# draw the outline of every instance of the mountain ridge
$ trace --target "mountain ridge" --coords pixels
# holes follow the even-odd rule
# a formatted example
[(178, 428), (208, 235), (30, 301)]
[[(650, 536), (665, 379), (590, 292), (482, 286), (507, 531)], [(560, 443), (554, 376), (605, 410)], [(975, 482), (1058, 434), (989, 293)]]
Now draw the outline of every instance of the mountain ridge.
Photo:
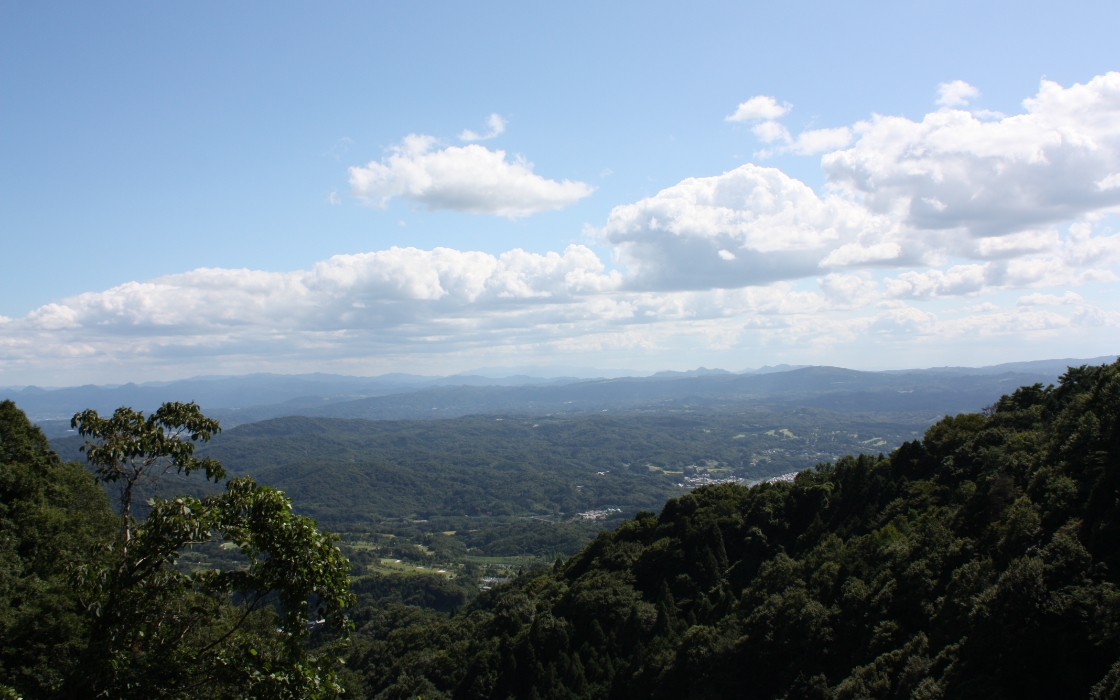
[(810, 406), (840, 410), (867, 410), (947, 412), (977, 410), (998, 398), (1005, 384), (1053, 383), (1068, 367), (1100, 363), (1111, 358), (1040, 360), (989, 366), (870, 371), (823, 366), (770, 366), (738, 373), (704, 367), (683, 372), (669, 370), (642, 377), (582, 378), (572, 376), (545, 378), (517, 374), (498, 378), (470, 374), (436, 377), (395, 373), (368, 378), (318, 373), (299, 375), (258, 374), (202, 377), (172, 382), (103, 386), (87, 385), (49, 390), (34, 386), (0, 389), (0, 395), (13, 400), (51, 435), (66, 434), (70, 415), (89, 407), (105, 413), (125, 404), (149, 412), (165, 401), (194, 401), (228, 426), (287, 415), (303, 415), (385, 419), (408, 418), (439, 418), (490, 412), (540, 413), (600, 410), (675, 410), (697, 403), (704, 405), (748, 401)]

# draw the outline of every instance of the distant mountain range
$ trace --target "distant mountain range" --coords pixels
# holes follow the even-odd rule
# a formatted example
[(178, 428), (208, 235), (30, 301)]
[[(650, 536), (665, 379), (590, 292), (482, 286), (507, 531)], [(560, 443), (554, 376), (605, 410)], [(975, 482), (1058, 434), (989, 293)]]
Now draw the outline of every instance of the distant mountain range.
[(106, 411), (124, 405), (151, 410), (166, 401), (195, 401), (207, 409), (235, 409), (255, 406), (284, 404), (294, 407), (319, 406), (326, 402), (349, 401), (356, 399), (405, 392), (411, 392), (437, 386), (508, 386), (561, 384), (582, 381), (573, 377), (542, 378), (516, 375), (498, 378), (464, 375), (437, 377), (401, 374), (361, 377), (315, 373), (302, 375), (257, 374), (233, 376), (207, 376), (169, 382), (99, 386), (93, 385), (48, 389), (33, 386), (0, 389), (0, 396), (14, 400), (32, 419), (38, 421), (68, 419), (73, 413), (86, 407)]
[[(980, 375), (924, 370), (901, 373), (865, 372), (832, 367), (807, 367), (789, 371), (747, 375), (719, 374), (679, 377), (626, 378), (588, 381), (550, 386), (488, 387), (474, 386), (434, 387), (419, 391), (304, 407), (302, 414), (343, 418), (387, 419), (451, 417), (482, 413), (547, 415), (610, 411), (687, 411), (753, 403), (777, 408), (810, 407), (849, 412), (927, 413), (931, 416), (979, 410), (1020, 385), (1054, 381), (1059, 373), (1006, 372)], [(279, 415), (272, 406), (241, 410), (240, 423)]]
[(460, 373), (449, 378), (466, 376), (498, 379), (515, 377), (542, 378), (568, 377), (581, 379), (612, 378), (636, 376), (648, 376), (651, 372), (642, 372), (630, 369), (609, 369), (581, 366), (570, 366), (554, 365), (550, 366), (534, 365), (520, 365), (518, 366), (498, 366), (477, 368)]
[[(750, 402), (784, 407), (803, 406), (843, 411), (952, 413), (978, 410), (1009, 390), (1025, 384), (1054, 382), (1069, 366), (1113, 362), (1115, 355), (1094, 358), (1045, 360), (978, 367), (955, 367), (867, 372), (833, 367), (777, 365), (739, 372), (702, 368), (685, 372), (666, 371), (643, 377), (585, 378), (570, 376), (554, 376), (464, 374), (446, 377), (399, 374), (359, 377), (326, 374), (210, 376), (170, 382), (45, 389), (34, 387), (0, 389), (0, 396), (11, 399), (53, 436), (67, 433), (69, 416), (88, 407), (105, 413), (123, 405), (151, 411), (164, 401), (194, 401), (228, 426), (291, 415), (378, 419), (444, 418), (483, 413), (547, 414), (598, 411), (684, 410)], [(498, 368), (487, 368), (487, 374), (501, 374)]]

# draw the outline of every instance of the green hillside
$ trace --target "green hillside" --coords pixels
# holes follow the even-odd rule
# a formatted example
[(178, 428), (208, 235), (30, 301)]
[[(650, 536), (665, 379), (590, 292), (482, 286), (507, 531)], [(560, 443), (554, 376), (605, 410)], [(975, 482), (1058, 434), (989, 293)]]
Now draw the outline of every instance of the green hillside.
[[(378, 421), (300, 418), (278, 419), (231, 429), (201, 449), (241, 475), (281, 488), (302, 512), (340, 533), (358, 603), (350, 611), (356, 625), (339, 678), (353, 698), (1120, 698), (1120, 364), (1069, 370), (1057, 387), (1029, 386), (1009, 394), (984, 413), (944, 418), (924, 431), (917, 417), (838, 414), (812, 409), (783, 412), (741, 407), (736, 410), (566, 417), (476, 416), (444, 421)], [(194, 575), (238, 565), (218, 539), (183, 551), (175, 566)], [(201, 491), (200, 483), (172, 478), (148, 485), (157, 491)], [(74, 456), (75, 439), (52, 442), (64, 457)], [(325, 630), (310, 636), (311, 650), (336, 638)], [(747, 485), (815, 465), (789, 480)], [(693, 488), (709, 480), (736, 482)]]
[[(629, 516), (641, 509), (659, 508), (667, 498), (680, 494), (691, 479), (742, 479), (749, 482), (795, 471), (850, 453), (887, 451), (916, 436), (929, 424), (926, 416), (840, 414), (813, 408), (781, 412), (743, 406), (727, 412), (667, 412), (645, 415), (576, 417), (542, 417), (476, 416), (436, 421), (380, 421), (291, 417), (238, 426), (217, 436), (199, 452), (219, 458), (231, 474), (248, 476), (287, 492), (299, 509), (333, 530), (363, 530), (388, 520), (407, 521), (465, 517), (507, 520), (536, 515), (554, 522), (594, 508), (619, 508)], [(51, 444), (63, 458), (84, 462), (81, 437), (54, 439)], [(205, 488), (204, 481), (174, 478), (147, 487), (160, 493)], [(459, 528), (440, 523), (440, 531)]]
[[(667, 412), (627, 416), (543, 417), (477, 416), (435, 421), (378, 421), (291, 417), (238, 426), (216, 437), (201, 452), (219, 458), (232, 474), (245, 475), (286, 492), (297, 509), (343, 537), (343, 549), (355, 564), (355, 575), (392, 576), (408, 599), (417, 582), (413, 576), (443, 570), (467, 579), (508, 576), (523, 568), (573, 554), (601, 531), (642, 509), (655, 509), (694, 485), (714, 480), (739, 479), (748, 482), (792, 472), (850, 453), (887, 451), (924, 431), (928, 418), (902, 415), (873, 416), (808, 409), (781, 412), (745, 406), (726, 412)], [(147, 486), (156, 495), (208, 488), (203, 480), (171, 478)], [(211, 545), (194, 549), (186, 559), (195, 567), (222, 565), (224, 552)], [(78, 439), (54, 440), (53, 444), (66, 457), (82, 461)], [(396, 559), (422, 568), (401, 570)], [(478, 590), (465, 587), (460, 603)], [(579, 513), (600, 512), (596, 519), (580, 518)]]
[(247, 475), (286, 491), (303, 511), (331, 528), (344, 529), (392, 518), (423, 519), (452, 516), (529, 516), (567, 517), (592, 508), (620, 507), (628, 513), (661, 506), (667, 498), (680, 494), (686, 477), (737, 478), (752, 481), (795, 471), (851, 453), (887, 451), (921, 434), (929, 418), (903, 415), (872, 416), (807, 409), (782, 412), (750, 407), (724, 412), (666, 412), (648, 415), (568, 417), (473, 416), (439, 421), (377, 421), (292, 417), (239, 426), (215, 438), (206, 452), (220, 459), (232, 473)]
[(1120, 697), (1120, 374), (1120, 364), (1071, 370), (1054, 390), (1027, 386), (1002, 399), (990, 415), (968, 414), (943, 420), (887, 457), (850, 457), (799, 475), (793, 483), (705, 487), (669, 501), (659, 514), (640, 513), (560, 565), (525, 573), (449, 616), (403, 604), (359, 609), (347, 680), (354, 697), (495, 698), (991, 698)]
[[(639, 510), (657, 508), (696, 484), (735, 478), (749, 482), (792, 472), (850, 453), (887, 451), (920, 434), (929, 423), (927, 416), (842, 414), (812, 408), (781, 412), (740, 405), (731, 412), (669, 412), (619, 416), (606, 413), (580, 417), (477, 416), (435, 421), (378, 421), (291, 417), (235, 427), (217, 436), (199, 451), (219, 458), (232, 475), (245, 475), (286, 492), (298, 512), (314, 517), (323, 527), (342, 535), (341, 547), (354, 565), (355, 583), (373, 602), (398, 599), (451, 611), (473, 597), (486, 578), (503, 578), (577, 552), (605, 528), (611, 529)], [(212, 493), (217, 487), (198, 478), (173, 476), (144, 484), (142, 497)], [(185, 552), (179, 564), (194, 569), (229, 567), (232, 553), (212, 542)], [(84, 462), (78, 437), (51, 441), (64, 458)]]

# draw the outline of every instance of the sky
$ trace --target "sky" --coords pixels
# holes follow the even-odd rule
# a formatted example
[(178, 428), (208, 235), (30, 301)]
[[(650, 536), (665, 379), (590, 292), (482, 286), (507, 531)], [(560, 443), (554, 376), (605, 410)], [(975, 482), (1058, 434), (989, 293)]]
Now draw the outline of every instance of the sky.
[(959, 365), (1116, 354), (1120, 339), (1120, 65), (1117, 3), (343, 3), (3, 3), (0, 10), (0, 385), (105, 383), (244, 373), (449, 374), (481, 366), (558, 365), (653, 370), (714, 366), (734, 370), (784, 362), (872, 369)]

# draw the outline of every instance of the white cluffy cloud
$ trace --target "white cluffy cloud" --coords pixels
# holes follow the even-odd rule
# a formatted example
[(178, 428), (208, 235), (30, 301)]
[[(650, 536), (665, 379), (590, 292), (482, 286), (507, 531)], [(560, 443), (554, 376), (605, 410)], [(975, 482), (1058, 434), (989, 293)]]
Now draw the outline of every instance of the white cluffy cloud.
[(768, 144), (778, 144), (775, 148), (765, 149), (756, 154), (764, 158), (783, 152), (791, 152), (803, 155), (810, 155), (834, 150), (845, 147), (852, 142), (853, 133), (848, 127), (829, 128), (804, 131), (794, 138), (787, 128), (776, 120), (785, 115), (792, 109), (792, 105), (788, 103), (779, 104), (774, 97), (758, 95), (739, 105), (735, 113), (726, 117), (725, 121), (742, 122), (756, 122), (750, 129), (760, 140)]
[[(614, 248), (617, 259), (629, 269), (627, 284), (634, 289), (684, 289), (735, 288), (815, 275), (827, 256), (842, 257), (853, 248), (866, 253), (888, 235), (891, 223), (887, 217), (873, 215), (856, 203), (831, 194), (821, 199), (810, 187), (776, 169), (747, 164), (720, 176), (688, 179), (639, 202), (614, 208), (599, 235)], [(874, 257), (890, 259), (898, 256), (898, 248), (889, 246), (863, 256), (860, 262), (871, 262)]]
[[(1024, 101), (1025, 113), (987, 122), (967, 111), (949, 108), (928, 114), (918, 123), (902, 117), (877, 116), (853, 127), (859, 138), (852, 149), (825, 154), (821, 162), (831, 186), (864, 203), (873, 212), (890, 215), (905, 226), (941, 238), (946, 250), (967, 247), (976, 239), (1025, 232), (1120, 206), (1120, 188), (1108, 187), (1109, 177), (1120, 172), (1120, 73), (1110, 73), (1068, 88), (1044, 80), (1037, 95)], [(945, 105), (961, 104), (968, 92), (954, 82), (942, 92)]]
[(490, 131), (481, 135), (469, 129), (464, 129), (460, 134), (458, 138), (463, 141), (471, 142), (475, 141), (492, 139), (503, 133), (508, 122), (497, 113), (492, 113), (486, 121)]
[(947, 107), (962, 107), (967, 105), (969, 100), (980, 95), (980, 93), (978, 89), (962, 80), (956, 80), (946, 83), (942, 83), (939, 87), (939, 96), (937, 104)]
[(800, 155), (812, 155), (843, 148), (851, 143), (853, 136), (852, 130), (847, 127), (829, 128), (803, 131), (795, 139), (784, 126), (772, 120), (755, 125), (752, 130), (760, 140), (768, 144), (778, 144), (773, 148), (764, 149), (756, 154), (763, 159), (780, 153), (791, 152)]
[(758, 120), (773, 120), (786, 114), (793, 108), (789, 103), (779, 104), (773, 96), (757, 95), (744, 102), (739, 104), (735, 112), (724, 119), (730, 122), (744, 122)]
[[(625, 282), (630, 288), (655, 289), (731, 288), (807, 277), (825, 269), (869, 267), (902, 269), (884, 284), (889, 297), (918, 299), (977, 294), (999, 289), (1076, 284), (1117, 278), (1110, 268), (1120, 261), (1120, 234), (1093, 235), (1091, 220), (1120, 208), (1120, 187), (1111, 186), (1120, 174), (1120, 73), (1111, 73), (1068, 88), (1044, 81), (1037, 96), (1024, 101), (1025, 113), (988, 121), (948, 105), (960, 105), (979, 91), (960, 80), (942, 85), (940, 102), (947, 106), (917, 122), (901, 117), (878, 116), (849, 128), (813, 130), (794, 137), (772, 118), (753, 125), (759, 137), (786, 150), (805, 152), (833, 149), (821, 159), (828, 182), (823, 195), (776, 169), (749, 164), (716, 177), (690, 178), (640, 202), (614, 208), (600, 234), (629, 272)], [(744, 103), (742, 113), (760, 120), (785, 110), (772, 98), (758, 97)]]
[(384, 206), (393, 196), (423, 205), (430, 209), (494, 215), (517, 218), (567, 206), (591, 194), (594, 188), (583, 182), (549, 180), (534, 173), (532, 164), (519, 158), (507, 162), (505, 151), (488, 149), (476, 144), (439, 148), (435, 137), (410, 134), (382, 160), (349, 168), (349, 180), (354, 196), (377, 206)]
[[(891, 361), (881, 353), (919, 343), (973, 342), (980, 337), (1011, 337), (1017, 342), (1060, 337), (1069, 342), (1120, 338), (1120, 314), (1084, 303), (1079, 295), (1027, 295), (1013, 311), (1002, 312), (990, 302), (967, 310), (975, 314), (948, 320), (896, 297), (865, 270), (827, 274), (808, 289), (783, 281), (731, 289), (666, 291), (634, 289), (618, 271), (609, 271), (591, 249), (573, 244), (562, 253), (535, 254), (515, 249), (497, 256), (475, 251), (401, 248), (329, 258), (304, 271), (285, 272), (239, 269), (201, 269), (74, 296), (41, 307), (18, 319), (0, 318), (0, 375), (7, 378), (43, 376), (70, 383), (95, 371), (109, 377), (226, 371), (304, 371), (310, 366), (362, 374), (397, 369), (416, 371), (421, 357), (426, 372), (444, 372), (501, 358), (512, 364), (528, 358), (584, 355), (586, 362), (630, 362), (636, 356), (696, 358), (696, 352), (726, 352), (733, 362), (737, 348), (752, 347), (756, 353), (797, 351), (812, 361), (838, 363), (837, 348), (848, 348), (846, 362)], [(723, 263), (735, 264), (739, 257), (722, 248), (712, 256)], [(968, 283), (968, 271), (952, 271), (950, 278)]]
[(791, 142), (789, 147), (792, 152), (804, 155), (810, 155), (843, 148), (851, 143), (853, 136), (852, 132), (847, 126), (837, 128), (826, 128), (801, 132), (796, 139)]
[[(7, 322), (0, 340), (0, 363), (26, 359), (25, 352), (66, 357), (79, 346), (94, 354), (160, 355), (175, 347), (240, 348), (276, 345), (290, 351), (322, 345), (360, 346), (410, 345), (428, 339), (454, 336), (459, 343), (512, 328), (565, 322), (571, 314), (584, 317), (583, 301), (619, 287), (618, 272), (606, 272), (600, 259), (585, 246), (571, 245), (562, 253), (533, 254), (517, 249), (499, 255), (442, 248), (427, 250), (397, 247), (369, 253), (335, 256), (308, 269), (291, 272), (205, 268), (75, 296), (35, 309), (25, 317)], [(600, 314), (611, 312), (596, 300)]]
[[(1055, 353), (1103, 352), (1120, 342), (1120, 313), (1115, 303), (1096, 306), (1091, 300), (1112, 298), (1120, 259), (1120, 234), (1110, 229), (1120, 203), (1120, 72), (1066, 88), (1046, 81), (1018, 115), (994, 117), (960, 109), (979, 92), (963, 82), (943, 84), (938, 107), (918, 121), (881, 115), (848, 127), (791, 134), (776, 120), (790, 109), (771, 97), (754, 97), (736, 110), (774, 149), (820, 153), (827, 184), (819, 192), (776, 168), (748, 164), (716, 176), (688, 178), (645, 199), (614, 207), (595, 234), (619, 269), (610, 269), (591, 248), (572, 244), (561, 253), (536, 254), (517, 249), (499, 255), (446, 248), (399, 248), (333, 257), (294, 273), (206, 268), (49, 302), (19, 318), (0, 318), (0, 376), (97, 365), (183, 367), (193, 360), (210, 372), (215, 358), (235, 358), (238, 368), (281, 362), (356, 362), (369, 358), (398, 358), (385, 368), (416, 369), (417, 353), (459, 358), (509, 353), (513, 365), (534, 354), (586, 353), (590, 365), (611, 354), (625, 366), (633, 353), (679, 352), (681, 359), (718, 351), (740, 358), (744, 349), (813, 361), (840, 363), (836, 350), (848, 348), (848, 362), (890, 365), (916, 348), (963, 347), (997, 336), (1018, 347), (1045, 340)], [(441, 147), (432, 137), (411, 136), (380, 161), (349, 170), (354, 194), (378, 206), (395, 197), (433, 208), (516, 217), (570, 204), (592, 192), (586, 183), (543, 179), (528, 164), (477, 144)]]
[(1067, 291), (1062, 295), (1035, 293), (1023, 296), (1018, 299), (1016, 303), (1017, 306), (1053, 306), (1082, 304), (1085, 300), (1078, 294), (1071, 291)]

